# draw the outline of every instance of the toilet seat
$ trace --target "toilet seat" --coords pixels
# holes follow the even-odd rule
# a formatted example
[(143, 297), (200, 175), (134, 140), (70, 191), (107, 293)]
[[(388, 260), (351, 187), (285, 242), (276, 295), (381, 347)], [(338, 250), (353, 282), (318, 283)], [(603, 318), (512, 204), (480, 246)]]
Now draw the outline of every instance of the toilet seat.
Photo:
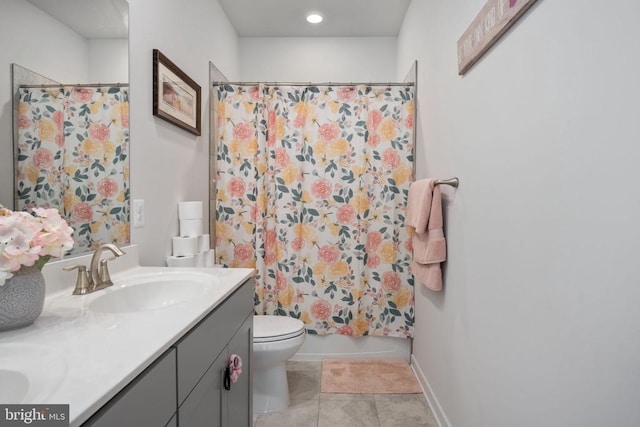
[(305, 333), (305, 326), (303, 322), (297, 319), (283, 316), (267, 315), (258, 315), (254, 317), (253, 343), (263, 343), (281, 341), (297, 337)]

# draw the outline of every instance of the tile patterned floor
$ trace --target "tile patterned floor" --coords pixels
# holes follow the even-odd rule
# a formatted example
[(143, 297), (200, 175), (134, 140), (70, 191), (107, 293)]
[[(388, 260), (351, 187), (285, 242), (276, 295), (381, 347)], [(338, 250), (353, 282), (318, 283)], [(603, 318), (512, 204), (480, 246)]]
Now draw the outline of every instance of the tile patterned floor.
[(421, 426), (437, 427), (437, 423), (422, 394), (337, 394), (320, 392), (321, 362), (289, 362), (287, 366), (291, 401), (290, 407), (279, 413), (254, 416), (254, 427), (417, 427)]

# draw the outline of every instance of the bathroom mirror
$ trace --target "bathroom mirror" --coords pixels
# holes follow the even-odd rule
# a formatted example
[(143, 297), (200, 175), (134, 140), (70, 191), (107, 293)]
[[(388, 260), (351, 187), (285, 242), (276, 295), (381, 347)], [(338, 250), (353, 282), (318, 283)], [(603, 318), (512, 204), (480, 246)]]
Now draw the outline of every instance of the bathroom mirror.
[[(14, 210), (23, 210), (36, 206), (57, 208), (74, 229), (74, 247), (69, 254), (77, 255), (92, 251), (102, 243), (129, 244), (129, 132), (128, 63), (128, 0), (14, 0), (16, 20), (39, 23), (48, 30), (37, 35), (58, 44), (62, 50), (54, 59), (60, 64), (44, 64), (35, 56), (43, 53), (34, 50), (32, 59), (27, 53), (21, 55), (21, 64), (12, 64), (13, 166), (14, 175)], [(48, 70), (28, 69), (40, 65)]]

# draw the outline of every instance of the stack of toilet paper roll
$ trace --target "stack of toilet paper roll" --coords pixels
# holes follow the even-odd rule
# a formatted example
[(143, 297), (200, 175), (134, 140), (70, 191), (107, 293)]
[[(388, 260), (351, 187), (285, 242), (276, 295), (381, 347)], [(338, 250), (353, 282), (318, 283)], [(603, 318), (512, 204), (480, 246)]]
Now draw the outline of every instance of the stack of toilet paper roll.
[(167, 257), (167, 267), (213, 267), (215, 262), (215, 251), (210, 248), (210, 238), (209, 234), (203, 234), (203, 206), (201, 201), (185, 201), (178, 204), (180, 228), (179, 226), (180, 236), (172, 237), (172, 256)]

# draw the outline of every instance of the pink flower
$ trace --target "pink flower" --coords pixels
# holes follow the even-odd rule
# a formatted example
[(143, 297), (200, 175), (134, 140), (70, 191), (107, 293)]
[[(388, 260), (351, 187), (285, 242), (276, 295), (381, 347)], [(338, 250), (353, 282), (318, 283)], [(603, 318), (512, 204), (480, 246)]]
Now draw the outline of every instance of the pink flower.
[(267, 145), (272, 148), (275, 144), (276, 136), (276, 114), (275, 110), (270, 110), (268, 114), (267, 129)]
[(76, 221), (80, 222), (84, 222), (92, 220), (93, 216), (93, 212), (91, 206), (84, 202), (75, 204), (72, 210), (72, 218)]
[(340, 130), (337, 124), (333, 123), (326, 123), (319, 128), (318, 133), (320, 139), (329, 142), (336, 140), (340, 133)]
[(300, 251), (304, 248), (305, 244), (305, 242), (303, 238), (298, 237), (294, 239), (293, 239), (291, 243), (292, 249), (295, 251)]
[(399, 166), (400, 162), (400, 157), (396, 150), (392, 148), (387, 148), (389, 149), (384, 150), (382, 154), (382, 161), (383, 165), (386, 169), (391, 170), (395, 169)]
[(100, 123), (94, 123), (90, 125), (89, 131), (89, 136), (93, 139), (100, 141), (104, 141), (110, 137), (110, 131), (107, 125)]
[(371, 132), (377, 128), (381, 122), (383, 118), (383, 117), (382, 113), (378, 110), (372, 110), (368, 112), (367, 121), (367, 127), (370, 132)]
[(260, 207), (256, 204), (254, 204), (251, 208), (250, 214), (251, 216), (252, 221), (256, 222), (257, 220), (260, 216)]
[(318, 254), (318, 259), (327, 264), (333, 264), (338, 260), (340, 253), (338, 248), (334, 246), (330, 246), (326, 245), (319, 249)]
[(260, 98), (260, 91), (258, 86), (253, 86), (248, 90), (250, 97), (254, 100), (259, 100)]
[(41, 169), (46, 169), (51, 167), (53, 163), (53, 155), (49, 149), (45, 148), (40, 148), (36, 150), (33, 156), (33, 161), (34, 165)]
[(241, 140), (246, 140), (252, 138), (255, 134), (255, 128), (251, 124), (247, 123), (240, 123), (235, 126), (233, 130), (233, 134), (234, 138)]
[[(23, 265), (28, 266), (32, 266), (39, 257), (40, 247), (31, 244), (37, 235), (40, 226), (37, 221), (27, 212), (13, 212), (1, 206), (0, 207), (0, 272), (4, 272), (2, 279), (11, 277), (10, 272), (16, 271)], [(4, 284), (3, 280), (0, 285)]]
[(331, 308), (330, 304), (326, 301), (322, 300), (319, 300), (314, 302), (311, 306), (311, 315), (316, 318), (320, 320), (326, 320), (331, 313)]
[(376, 147), (380, 144), (380, 140), (381, 140), (379, 135), (374, 133), (375, 134), (371, 134), (370, 132), (368, 139), (368, 144), (372, 147)]
[(58, 129), (58, 130), (62, 131), (63, 129), (64, 123), (64, 119), (62, 111), (55, 111), (53, 114), (53, 120)]
[(353, 330), (351, 326), (347, 325), (344, 325), (337, 329), (337, 334), (352, 336), (354, 336), (355, 335)]
[(18, 125), (20, 129), (22, 129), (29, 128), (32, 124), (32, 123), (28, 116), (22, 115), (21, 114), (18, 118)]
[(306, 121), (306, 117), (303, 115), (297, 115), (294, 121), (294, 128), (303, 128), (305, 125)]
[(367, 237), (366, 248), (368, 252), (374, 252), (382, 242), (382, 235), (379, 231), (368, 232)]
[(370, 253), (368, 256), (367, 262), (366, 266), (370, 268), (375, 268), (379, 266), (380, 262), (380, 257), (374, 253)]
[(79, 102), (84, 103), (92, 99), (94, 93), (93, 89), (87, 88), (73, 88), (71, 91), (72, 97), (75, 101)]
[(320, 178), (312, 184), (311, 192), (316, 198), (323, 199), (327, 199), (331, 195), (332, 189), (331, 183), (325, 178)]
[(227, 189), (232, 196), (236, 197), (240, 197), (244, 195), (246, 190), (246, 186), (244, 181), (238, 177), (233, 177), (227, 185)]
[(407, 252), (411, 253), (413, 250), (412, 240), (410, 239), (408, 239), (405, 243), (404, 247)]
[(97, 186), (97, 190), (100, 195), (105, 198), (110, 198), (114, 196), (117, 192), (119, 188), (117, 182), (110, 178), (104, 178), (99, 181)]
[(276, 252), (272, 250), (270, 251), (266, 251), (265, 254), (264, 261), (265, 265), (270, 265), (274, 263), (276, 259), (275, 253)]
[(413, 115), (411, 115), (407, 117), (405, 121), (405, 126), (408, 128), (413, 128), (414, 119)]
[(281, 147), (277, 147), (275, 151), (275, 158), (276, 164), (278, 168), (283, 169), (289, 164), (289, 157), (285, 149)]
[(355, 216), (355, 209), (350, 205), (343, 205), (338, 209), (337, 214), (338, 221), (339, 221), (344, 224), (348, 224), (352, 223)]
[(74, 242), (72, 236), (73, 230), (60, 215), (57, 209), (34, 208), (33, 211), (40, 219), (42, 226), (38, 233), (31, 244), (42, 248), (39, 256), (48, 255), (56, 257), (60, 257), (68, 250), (72, 248)]
[(65, 133), (61, 132), (57, 134), (55, 140), (57, 146), (61, 148), (64, 147), (65, 139), (64, 134)]
[(384, 273), (382, 277), (382, 289), (389, 293), (394, 292), (399, 290), (401, 285), (401, 281), (397, 273), (393, 271), (389, 271)]
[(276, 231), (272, 229), (271, 230), (267, 230), (265, 233), (265, 250), (269, 250), (275, 247), (276, 241)]
[(337, 90), (337, 92), (338, 99), (339, 99), (344, 102), (348, 102), (352, 101), (356, 98), (357, 94), (356, 88), (352, 87), (343, 87)]
[(234, 259), (242, 261), (247, 261), (253, 258), (254, 254), (253, 247), (248, 243), (240, 243), (235, 246), (234, 251)]
[(276, 285), (275, 287), (276, 291), (283, 291), (287, 288), (288, 282), (288, 280), (286, 276), (280, 271), (279, 270), (276, 274)]

